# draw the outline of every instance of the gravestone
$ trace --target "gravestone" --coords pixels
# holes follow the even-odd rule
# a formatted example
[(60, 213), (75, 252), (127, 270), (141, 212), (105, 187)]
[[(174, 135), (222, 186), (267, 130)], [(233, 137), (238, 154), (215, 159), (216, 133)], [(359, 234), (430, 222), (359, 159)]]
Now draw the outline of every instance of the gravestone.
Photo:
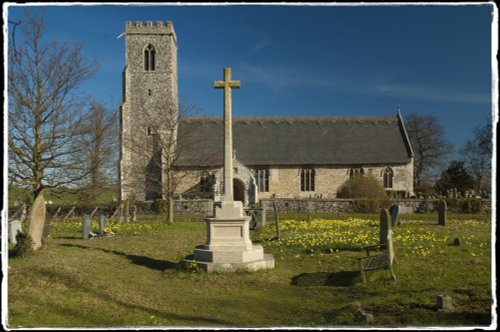
[(436, 300), (437, 300), (437, 309), (453, 309), (453, 306), (451, 297), (447, 295), (439, 295)]
[(43, 231), (43, 237), (47, 237), (50, 233), (50, 226), (51, 218), (48, 217), (50, 216), (46, 216)]
[(459, 238), (455, 238), (453, 244), (455, 246), (461, 246), (461, 242)]
[(382, 246), (383, 245), (387, 244), (387, 237), (389, 234), (390, 229), (391, 231), (391, 217), (389, 211), (386, 209), (381, 209), (380, 218), (380, 238), (379, 242)]
[(247, 270), (252, 271), (270, 268), (274, 268), (274, 259), (271, 254), (265, 255), (261, 245), (253, 245), (250, 239), (250, 217), (244, 215), (242, 201), (234, 201), (233, 188), (233, 151), (232, 128), (231, 95), (231, 89), (240, 87), (240, 82), (231, 79), (231, 69), (227, 67), (224, 71), (224, 81), (215, 81), (215, 88), (224, 88), (224, 127), (223, 156), (224, 162), (223, 175), (224, 193), (222, 201), (214, 202), (214, 217), (204, 218), (207, 225), (207, 243), (195, 248), (192, 256), (187, 256), (184, 262), (188, 264), (195, 262), (197, 266), (208, 272), (219, 271), (232, 271)]
[(100, 237), (104, 236), (105, 232), (106, 224), (105, 220), (105, 216), (101, 213), (98, 217), (99, 229), (99, 235)]
[(438, 210), (438, 224), (441, 226), (445, 226), (447, 217), (447, 205), (445, 200), (441, 200), (439, 201)]
[(31, 236), (33, 243), (32, 250), (38, 250), (42, 245), (42, 239), (46, 213), (45, 201), (42, 192), (36, 198), (32, 206), (29, 217), (30, 222), (28, 226), (27, 233)]
[(399, 204), (395, 204), (390, 207), (389, 210), (391, 217), (391, 223), (392, 227), (393, 227), (397, 226), (398, 218), (399, 216), (400, 208)]
[(90, 215), (84, 215), (82, 219), (82, 239), (84, 240), (88, 240), (91, 232), (91, 220)]
[(15, 220), (10, 221), (8, 224), (8, 238), (10, 243), (17, 244), (17, 242), (16, 237), (18, 233), (22, 233), (22, 224), (20, 220), (15, 219)]

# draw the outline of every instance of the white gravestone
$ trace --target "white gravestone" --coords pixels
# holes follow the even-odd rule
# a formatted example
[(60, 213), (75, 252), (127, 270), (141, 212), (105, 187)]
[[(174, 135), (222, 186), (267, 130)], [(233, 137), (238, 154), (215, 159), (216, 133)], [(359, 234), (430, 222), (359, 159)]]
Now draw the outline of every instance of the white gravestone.
[(16, 219), (17, 220), (13, 220), (8, 223), (8, 236), (10, 243), (17, 244), (17, 240), (16, 237), (18, 233), (22, 232), (22, 225), (21, 221)]

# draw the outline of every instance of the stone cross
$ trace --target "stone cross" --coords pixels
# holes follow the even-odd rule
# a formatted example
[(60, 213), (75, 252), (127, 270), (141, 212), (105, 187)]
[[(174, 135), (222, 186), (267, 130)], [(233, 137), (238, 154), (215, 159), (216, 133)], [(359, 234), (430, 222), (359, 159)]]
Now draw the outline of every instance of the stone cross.
[(215, 88), (224, 88), (224, 192), (223, 201), (234, 201), (233, 188), (233, 159), (232, 161), (233, 154), (232, 131), (232, 109), (231, 111), (232, 103), (231, 92), (233, 88), (240, 88), (240, 81), (235, 81), (231, 80), (231, 67), (224, 67), (224, 81), (215, 81)]

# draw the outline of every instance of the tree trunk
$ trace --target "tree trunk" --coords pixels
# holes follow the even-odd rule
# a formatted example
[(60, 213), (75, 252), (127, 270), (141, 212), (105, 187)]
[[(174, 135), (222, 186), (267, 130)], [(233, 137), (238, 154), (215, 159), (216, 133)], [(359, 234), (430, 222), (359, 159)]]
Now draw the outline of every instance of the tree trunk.
[(174, 221), (174, 200), (172, 195), (169, 195), (167, 199), (167, 222), (169, 223), (173, 223)]

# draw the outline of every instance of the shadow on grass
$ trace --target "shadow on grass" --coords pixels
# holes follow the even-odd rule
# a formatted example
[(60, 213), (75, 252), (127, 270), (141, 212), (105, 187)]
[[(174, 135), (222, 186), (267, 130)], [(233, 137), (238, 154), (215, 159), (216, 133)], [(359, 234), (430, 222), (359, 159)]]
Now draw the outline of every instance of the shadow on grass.
[[(133, 310), (139, 310), (149, 315), (153, 315), (168, 320), (173, 320), (177, 321), (177, 325), (184, 325), (188, 326), (196, 322), (204, 325), (209, 324), (219, 326), (231, 326), (231, 322), (215, 318), (170, 312), (166, 309), (161, 309), (146, 305), (132, 303), (128, 300), (116, 297), (107, 292), (91, 286), (86, 282), (82, 282), (78, 276), (63, 274), (58, 271), (43, 269), (38, 269), (33, 272), (40, 277), (44, 277), (55, 280), (64, 284), (69, 288), (81, 290), (88, 294), (89, 296), (113, 303), (119, 306)], [(88, 326), (103, 326), (107, 323), (106, 318), (99, 322), (95, 322), (95, 317), (92, 311), (83, 311), (77, 308), (67, 307), (63, 303), (39, 301), (40, 307), (50, 306), (57, 312), (66, 315), (82, 316), (87, 314), (89, 321), (96, 323)], [(80, 246), (87, 249), (91, 249), (91, 247)], [(117, 325), (114, 322), (108, 325)], [(125, 325), (131, 325), (128, 321)], [(43, 326), (48, 325), (44, 322)], [(35, 298), (33, 302), (37, 302)]]
[(341, 271), (333, 273), (326, 272), (304, 273), (299, 275), (292, 278), (291, 284), (297, 286), (351, 286), (359, 282), (359, 271)]
[(176, 263), (168, 261), (160, 260), (153, 259), (146, 256), (142, 256), (127, 254), (119, 251), (93, 247), (89, 247), (80, 245), (70, 244), (60, 244), (61, 246), (82, 248), (83, 249), (93, 249), (102, 251), (106, 253), (110, 253), (127, 258), (130, 261), (134, 264), (140, 265), (152, 269), (162, 271), (170, 269), (175, 269), (177, 265)]

